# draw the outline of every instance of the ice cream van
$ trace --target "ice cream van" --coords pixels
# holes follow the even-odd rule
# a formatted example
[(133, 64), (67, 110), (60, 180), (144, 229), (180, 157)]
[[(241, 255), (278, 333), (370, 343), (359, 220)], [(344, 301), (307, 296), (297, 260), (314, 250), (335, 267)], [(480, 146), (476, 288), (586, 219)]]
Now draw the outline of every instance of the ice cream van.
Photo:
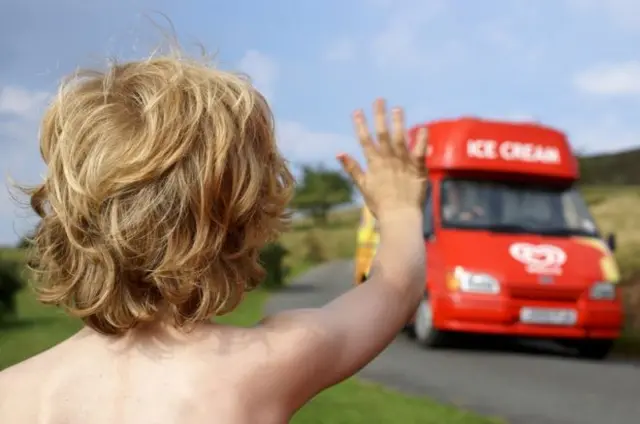
[[(561, 131), (535, 123), (512, 123), (469, 118), (433, 122), (414, 127), (409, 131), (411, 144), (419, 127), (426, 126), (430, 134), (427, 164), (429, 171), (429, 186), (424, 207), (423, 231), (427, 255), (427, 274), (424, 297), (408, 329), (417, 342), (430, 348), (447, 344), (456, 333), (474, 333), (551, 339), (573, 349), (584, 358), (601, 359), (607, 356), (623, 327), (623, 309), (620, 297), (618, 268), (612, 254), (615, 247), (615, 236), (601, 234), (578, 189), (579, 169), (566, 137)], [(355, 284), (365, 283), (377, 242), (376, 223), (368, 210), (364, 207), (357, 248)]]

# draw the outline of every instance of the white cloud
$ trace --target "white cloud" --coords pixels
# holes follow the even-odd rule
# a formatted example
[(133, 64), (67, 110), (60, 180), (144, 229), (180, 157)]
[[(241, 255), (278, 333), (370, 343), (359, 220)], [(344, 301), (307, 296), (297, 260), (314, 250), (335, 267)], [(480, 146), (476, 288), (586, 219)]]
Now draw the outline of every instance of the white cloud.
[(29, 89), (19, 86), (5, 86), (0, 89), (0, 145), (3, 153), (0, 157), (0, 220), (4, 223), (10, 223), (0, 226), (0, 244), (7, 243), (12, 243), (33, 225), (32, 214), (21, 205), (16, 203), (10, 191), (10, 180), (14, 180), (19, 184), (33, 184), (37, 182), (40, 172), (44, 169), (40, 158), (38, 140), (38, 120), (50, 96), (47, 92)]
[(348, 153), (357, 157), (359, 151), (356, 139), (353, 137), (341, 134), (328, 132), (317, 132), (310, 129), (298, 122), (287, 120), (277, 122), (277, 128), (278, 142), (281, 150), (288, 159), (295, 163), (303, 163), (307, 162), (314, 163), (332, 161), (338, 153)]
[(506, 115), (504, 118), (509, 121), (522, 122), (536, 122), (537, 120), (534, 115), (526, 113), (520, 112), (514, 112)]
[(36, 117), (41, 113), (42, 109), (51, 94), (44, 91), (30, 91), (21, 87), (8, 85), (0, 88), (0, 113), (15, 115), (23, 118), (32, 119)]
[(575, 75), (573, 81), (574, 86), (579, 90), (586, 93), (598, 95), (609, 95), (613, 96), (628, 95), (635, 95), (640, 94), (640, 62), (636, 61), (630, 61), (628, 62), (613, 64), (602, 64), (583, 71)]
[(521, 42), (517, 39), (513, 33), (502, 27), (497, 22), (493, 22), (481, 26), (481, 35), (493, 46), (506, 51), (512, 52), (522, 47)]
[(392, 23), (384, 30), (373, 39), (371, 48), (373, 57), (377, 65), (384, 67), (396, 65), (405, 66), (415, 66), (421, 56), (417, 46), (417, 35), (415, 30), (411, 27)]
[[(294, 120), (285, 120), (277, 119), (276, 127), (279, 146), (286, 157), (295, 163), (316, 162), (331, 161), (338, 152), (353, 153), (355, 140), (344, 135), (327, 132), (316, 132), (306, 127), (301, 123)], [(258, 51), (252, 50), (246, 53), (240, 63), (240, 69), (252, 77), (257, 88), (271, 101), (275, 91), (279, 75), (279, 67), (275, 60)], [(350, 49), (343, 46), (340, 53), (343, 59)]]
[(353, 60), (355, 58), (357, 51), (357, 46), (356, 42), (352, 39), (346, 38), (342, 38), (333, 42), (328, 46), (323, 55), (325, 60), (329, 62), (345, 62)]
[(407, 0), (398, 2), (394, 5), (386, 1), (380, 2), (379, 7), (389, 9), (389, 18), (383, 30), (373, 37), (370, 48), (370, 52), (376, 64), (381, 67), (412, 68), (425, 63), (424, 49), (421, 40), (425, 24), (443, 11), (444, 2), (440, 0)]
[(275, 89), (275, 84), (279, 75), (279, 66), (276, 60), (265, 54), (255, 50), (248, 50), (239, 62), (239, 69), (250, 76), (255, 86), (268, 100), (272, 101)]
[(632, 31), (638, 31), (640, 28), (640, 3), (636, 0), (565, 0), (572, 10), (579, 13), (590, 13), (596, 15), (601, 22), (603, 17), (610, 20), (621, 28)]
[(25, 146), (37, 144), (38, 121), (42, 114), (51, 95), (50, 93), (37, 90), (30, 90), (24, 87), (18, 86), (5, 86), (0, 88), (0, 143), (4, 144), (4, 151), (11, 155), (19, 154)]
[(386, 8), (392, 7), (396, 0), (362, 0), (364, 7), (375, 6), (373, 7)]

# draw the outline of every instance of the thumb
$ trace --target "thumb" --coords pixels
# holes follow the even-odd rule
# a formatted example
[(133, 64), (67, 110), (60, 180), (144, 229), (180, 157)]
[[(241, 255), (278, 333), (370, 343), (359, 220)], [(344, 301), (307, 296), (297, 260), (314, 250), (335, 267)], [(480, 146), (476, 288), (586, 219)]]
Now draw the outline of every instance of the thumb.
[(337, 158), (345, 172), (349, 175), (352, 180), (362, 193), (362, 189), (365, 175), (361, 167), (357, 161), (350, 156), (346, 154), (339, 154)]

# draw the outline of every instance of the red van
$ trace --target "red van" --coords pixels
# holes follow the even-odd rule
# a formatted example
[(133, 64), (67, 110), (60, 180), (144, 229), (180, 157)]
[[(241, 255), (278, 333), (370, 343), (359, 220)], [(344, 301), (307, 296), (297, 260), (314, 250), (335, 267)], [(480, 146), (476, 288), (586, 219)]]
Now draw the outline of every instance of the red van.
[(423, 125), (428, 128), (430, 142), (427, 161), (430, 182), (425, 205), (424, 235), (427, 252), (427, 276), (424, 299), (407, 329), (421, 345), (432, 347), (446, 344), (450, 336), (458, 332), (552, 339), (576, 350), (581, 357), (601, 359), (607, 356), (623, 327), (623, 310), (618, 286), (619, 272), (612, 253), (616, 239), (611, 234), (605, 242), (576, 186), (579, 176), (577, 159), (572, 153), (566, 137), (562, 132), (536, 123), (514, 123), (465, 118), (454, 120), (443, 120), (414, 127), (410, 131), (410, 143), (414, 143), (416, 131)]

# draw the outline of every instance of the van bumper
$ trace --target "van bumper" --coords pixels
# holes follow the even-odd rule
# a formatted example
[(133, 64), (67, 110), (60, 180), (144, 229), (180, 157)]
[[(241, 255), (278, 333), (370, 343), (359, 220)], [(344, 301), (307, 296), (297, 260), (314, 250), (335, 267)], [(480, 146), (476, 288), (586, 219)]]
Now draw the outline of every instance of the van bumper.
[[(442, 330), (512, 336), (550, 338), (583, 338), (614, 339), (620, 336), (624, 321), (622, 307), (618, 301), (597, 301), (581, 299), (576, 302), (567, 302), (513, 299), (506, 297), (461, 293), (452, 293), (442, 296), (432, 297), (435, 327)], [(572, 326), (531, 324), (520, 322), (520, 311), (522, 307), (572, 309), (577, 310), (577, 322)]]

